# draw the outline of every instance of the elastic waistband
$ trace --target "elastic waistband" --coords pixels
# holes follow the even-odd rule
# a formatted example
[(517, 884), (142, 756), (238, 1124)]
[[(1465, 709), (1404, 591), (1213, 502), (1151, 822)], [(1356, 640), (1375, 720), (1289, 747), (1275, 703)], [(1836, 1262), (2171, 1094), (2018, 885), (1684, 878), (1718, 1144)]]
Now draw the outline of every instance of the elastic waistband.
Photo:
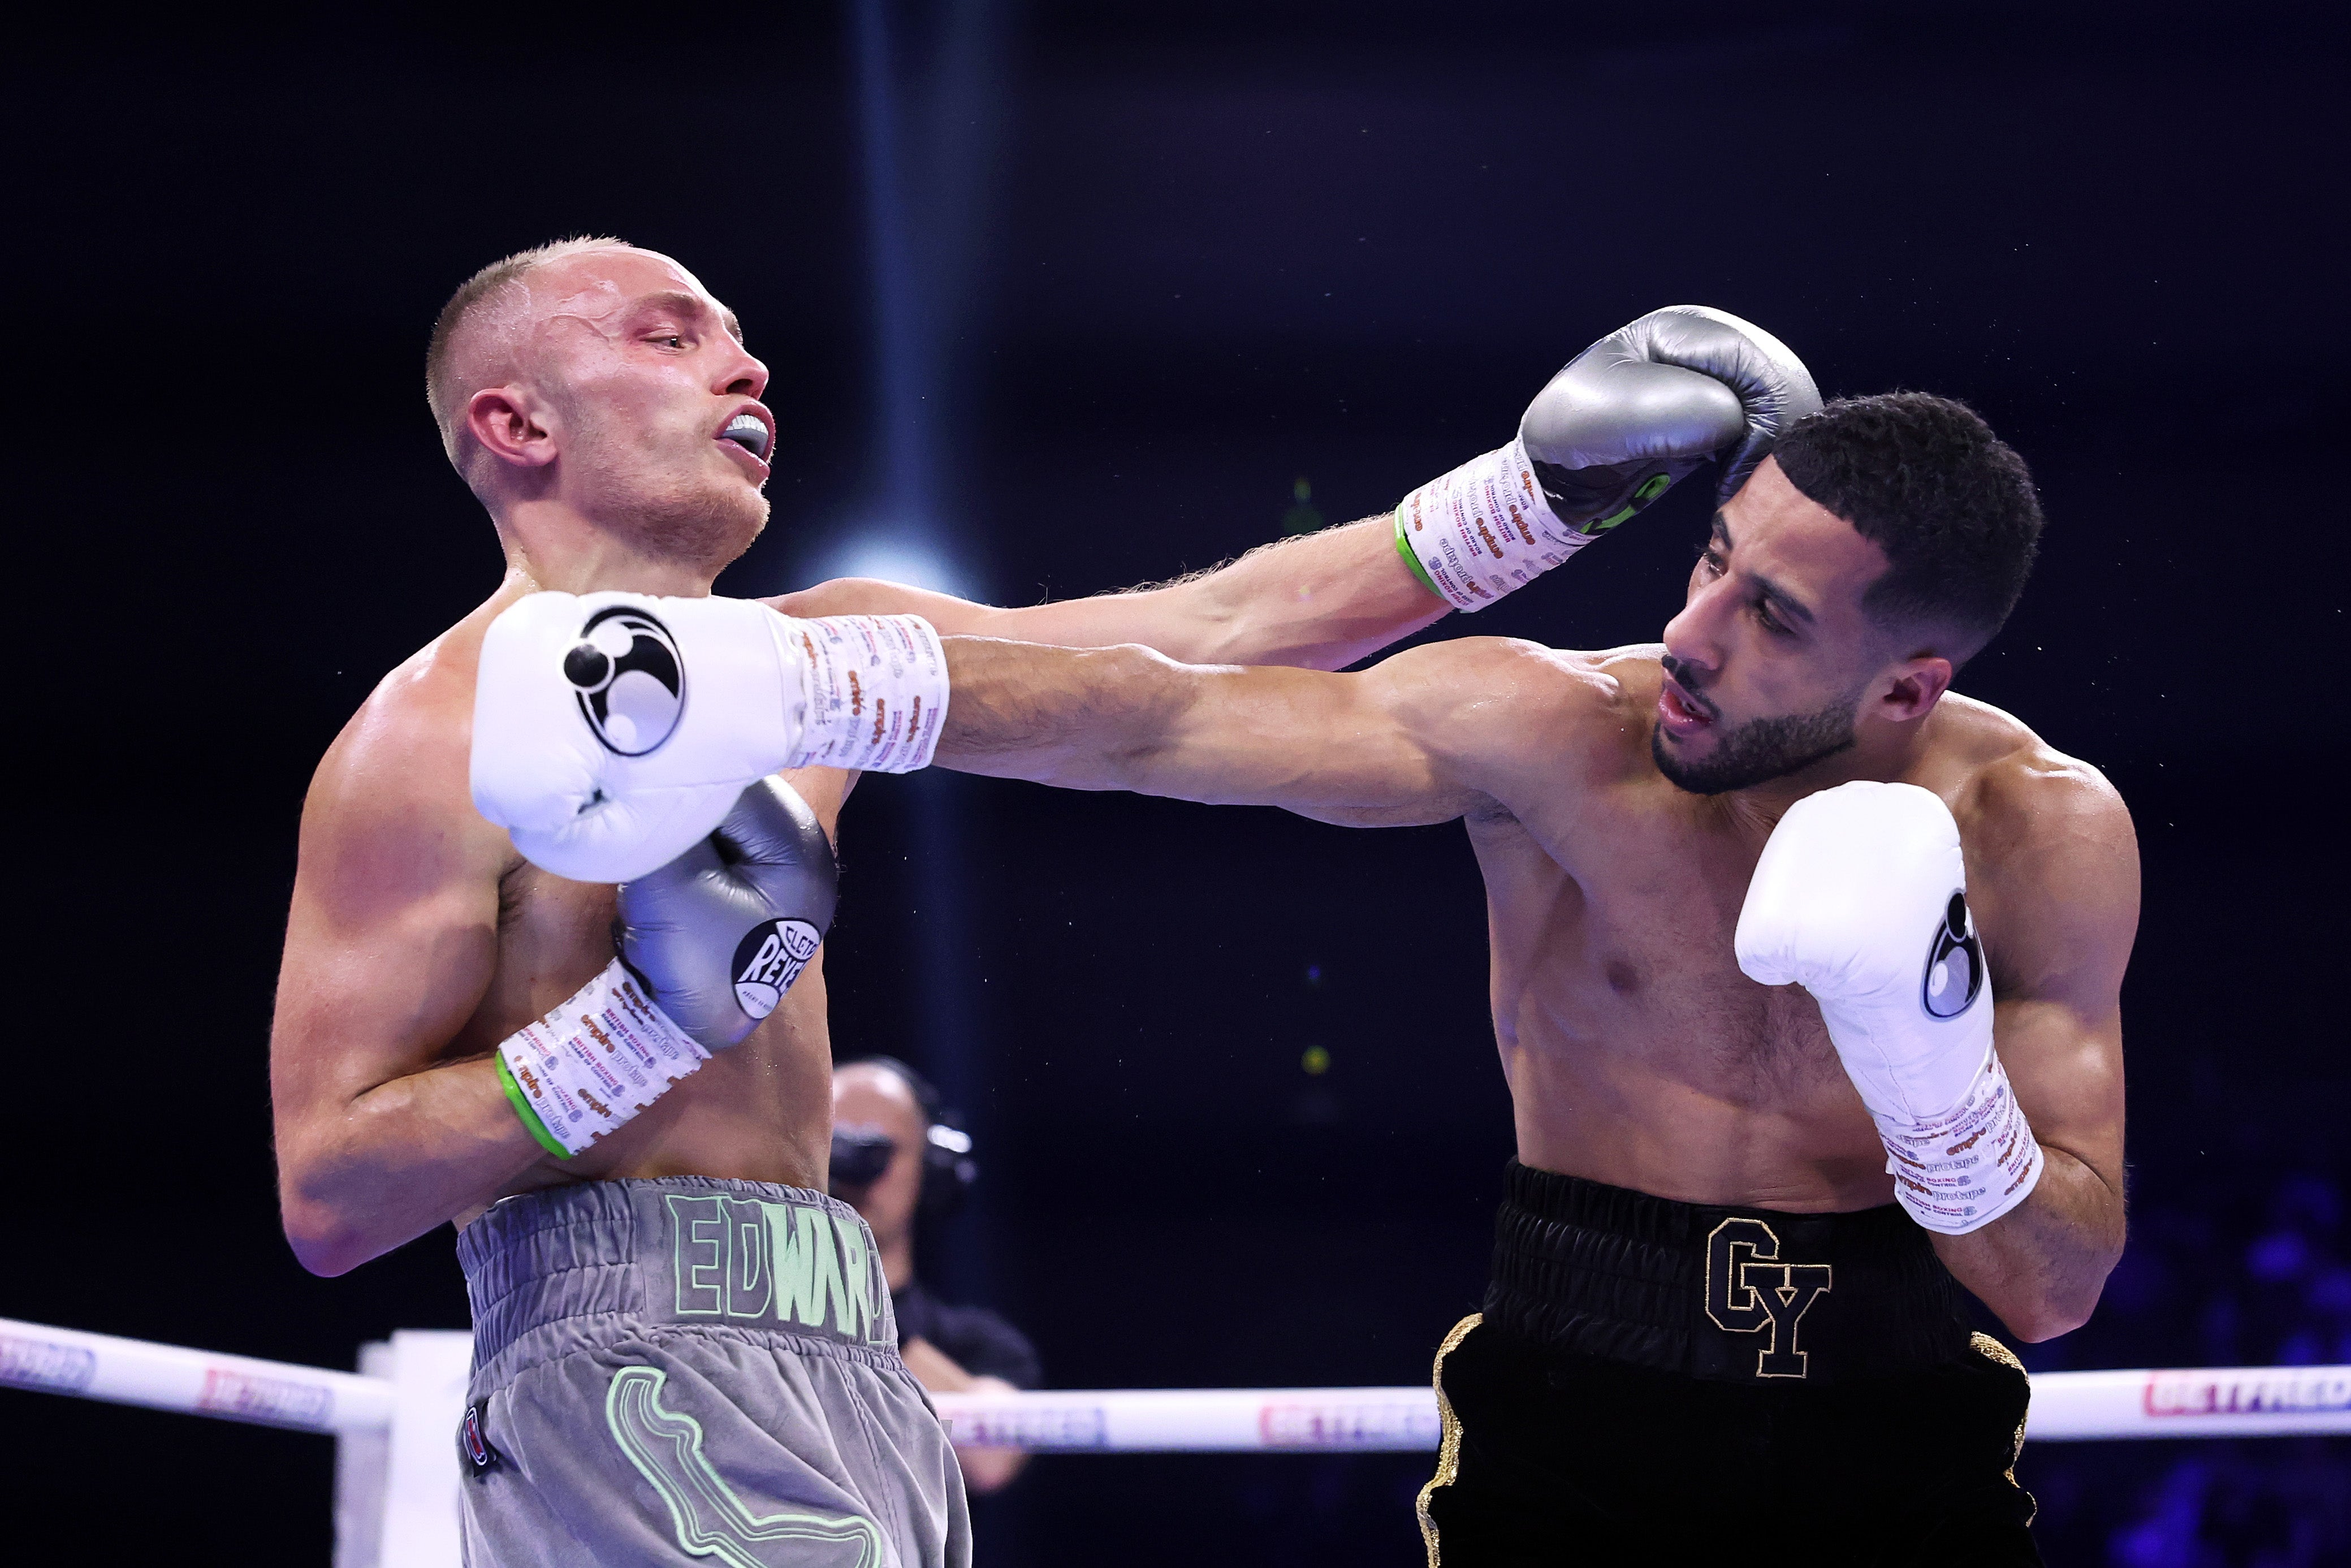
[(559, 1326), (569, 1342), (680, 1324), (890, 1352), (896, 1344), (894, 1319), (873, 1239), (862, 1218), (847, 1205), (815, 1191), (721, 1178), (679, 1176), (572, 1185), (501, 1200), (463, 1230), (457, 1239), (475, 1322), (475, 1366), (484, 1370), (517, 1343)]
[(1966, 1354), (1970, 1333), (1959, 1288), (1933, 1251), (1930, 1238), (1894, 1204), (1848, 1214), (1810, 1214), (1687, 1204), (1523, 1166), (1512, 1160), (1498, 1218), (1493, 1272), (1484, 1308), (1487, 1322), (1550, 1352), (1609, 1360), (1720, 1382), (1827, 1381), (1895, 1374), (1943, 1364)]

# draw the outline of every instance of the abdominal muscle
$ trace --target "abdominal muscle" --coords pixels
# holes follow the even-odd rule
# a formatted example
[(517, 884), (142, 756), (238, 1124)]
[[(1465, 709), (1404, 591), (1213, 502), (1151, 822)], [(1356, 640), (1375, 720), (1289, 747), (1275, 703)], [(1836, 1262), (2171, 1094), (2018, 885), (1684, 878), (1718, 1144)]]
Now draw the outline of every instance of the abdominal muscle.
[(1654, 822), (1632, 824), (1608, 841), (1613, 855), (1572, 877), (1515, 821), (1471, 824), (1489, 893), (1493, 1016), (1504, 1070), (1511, 1089), (1519, 1159), (1527, 1166), (1684, 1202), (1810, 1212), (1862, 1210), (1893, 1200), (1884, 1150), (1810, 998), (1797, 987), (1761, 988), (1737, 970), (1731, 938), (1753, 854)]
[(1876, 1207), (1894, 1198), (1883, 1149), (1856, 1098), (1849, 1106), (1834, 1094), (1788, 1096), (1769, 1103), (1742, 1103), (1689, 1075), (1640, 1061), (1638, 1053), (1554, 1043), (1503, 1050), (1504, 1069), (1511, 1085), (1519, 1160), (1528, 1166), (1683, 1202), (1800, 1212), (1844, 1212)]

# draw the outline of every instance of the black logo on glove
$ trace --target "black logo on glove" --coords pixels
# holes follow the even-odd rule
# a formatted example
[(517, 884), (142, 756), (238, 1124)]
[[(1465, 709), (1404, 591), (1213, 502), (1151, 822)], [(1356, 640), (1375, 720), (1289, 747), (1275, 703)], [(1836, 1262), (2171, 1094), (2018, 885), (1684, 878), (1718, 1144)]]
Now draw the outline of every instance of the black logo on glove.
[(646, 755), (660, 747), (677, 728), (684, 703), (683, 665), (674, 638), (658, 620), (636, 607), (615, 606), (598, 612), (582, 629), (582, 640), (567, 653), (562, 663), (565, 677), (574, 686), (581, 715), (605, 748), (626, 758)]
[(782, 918), (756, 925), (742, 938), (733, 957), (735, 996), (743, 1010), (754, 1019), (765, 1019), (778, 1005), (783, 994), (800, 975), (823, 937), (817, 926), (802, 919)]
[(1972, 1004), (1983, 987), (1984, 967), (1980, 942), (1962, 891), (1954, 891), (1938, 925), (1928, 955), (1922, 983), (1921, 1002), (1928, 1015), (1940, 1020), (1959, 1018)]

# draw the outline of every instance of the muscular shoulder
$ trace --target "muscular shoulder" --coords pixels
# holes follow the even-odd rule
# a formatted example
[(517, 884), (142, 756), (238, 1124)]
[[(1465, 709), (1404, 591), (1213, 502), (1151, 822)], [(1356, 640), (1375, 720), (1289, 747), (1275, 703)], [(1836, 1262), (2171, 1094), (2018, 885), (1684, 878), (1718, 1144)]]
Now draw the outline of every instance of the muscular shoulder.
[(2123, 798), (2095, 767), (2057, 750), (2011, 715), (1971, 699), (1946, 697), (1947, 725), (1937, 742), (1953, 773), (1938, 781), (1953, 809), (1968, 849), (1971, 896), (1993, 916), (1986, 930), (2003, 952), (2006, 971), (2017, 978), (2111, 969), (2116, 981), (2137, 925), (2139, 869), (2135, 831)]
[(2136, 849), (2129, 814), (2118, 792), (2096, 767), (2059, 751), (2013, 716), (1987, 704), (1953, 695), (1945, 698), (1937, 716), (1942, 729), (1935, 738), (1946, 794), (1964, 831), (1990, 844), (2011, 844), (2047, 852), (2069, 843)]
[(469, 618), (388, 674), (343, 728), (320, 761), (305, 800), (302, 840), (304, 876), (356, 877), (387, 889), (448, 868), (452, 861), (475, 863), (494, 877), (511, 853), (504, 836), (472, 810), (467, 779), (474, 684), (482, 629)]
[[(1645, 677), (1638, 649), (1594, 653), (1561, 650), (1514, 638), (1461, 638), (1413, 650), (1380, 666), (1396, 680), (1396, 698), (1424, 731), (1488, 753), (1498, 750), (1557, 760), (1563, 756), (1604, 757), (1637, 725)], [(1651, 701), (1656, 685), (1654, 656), (1646, 677)]]
[(1406, 724), (1434, 750), (1457, 758), (1495, 801), (1512, 811), (1539, 800), (1555, 800), (1564, 785), (1606, 785), (1635, 770), (1648, 753), (1647, 707), (1658, 698), (1656, 649), (1561, 650), (1511, 637), (1459, 637), (1404, 653), (1379, 667), (1397, 680), (1393, 698)]

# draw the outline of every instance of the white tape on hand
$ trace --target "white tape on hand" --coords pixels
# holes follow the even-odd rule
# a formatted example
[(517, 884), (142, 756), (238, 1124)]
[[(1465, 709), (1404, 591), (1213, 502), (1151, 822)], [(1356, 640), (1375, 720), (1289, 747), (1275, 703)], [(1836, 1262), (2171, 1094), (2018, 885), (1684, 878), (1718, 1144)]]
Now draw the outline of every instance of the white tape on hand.
[(916, 615), (843, 615), (790, 622), (788, 636), (803, 655), (808, 684), (805, 718), (797, 749), (786, 766), (818, 766), (889, 773), (914, 771), (929, 765), (942, 731), (948, 698), (946, 662), (939, 635), (927, 621)]
[(572, 1157), (628, 1122), (708, 1060), (711, 1054), (667, 1017), (616, 957), (602, 972), (540, 1019), (508, 1037), (496, 1048), (502, 1082), (517, 1114), (542, 1146), (561, 1157)]
[(1396, 535), (1430, 587), (1461, 612), (1480, 610), (1565, 560), (1598, 537), (1572, 528), (1555, 517), (1536, 480), (1533, 466), (1520, 439), (1482, 455), (1411, 492), (1396, 507)]

